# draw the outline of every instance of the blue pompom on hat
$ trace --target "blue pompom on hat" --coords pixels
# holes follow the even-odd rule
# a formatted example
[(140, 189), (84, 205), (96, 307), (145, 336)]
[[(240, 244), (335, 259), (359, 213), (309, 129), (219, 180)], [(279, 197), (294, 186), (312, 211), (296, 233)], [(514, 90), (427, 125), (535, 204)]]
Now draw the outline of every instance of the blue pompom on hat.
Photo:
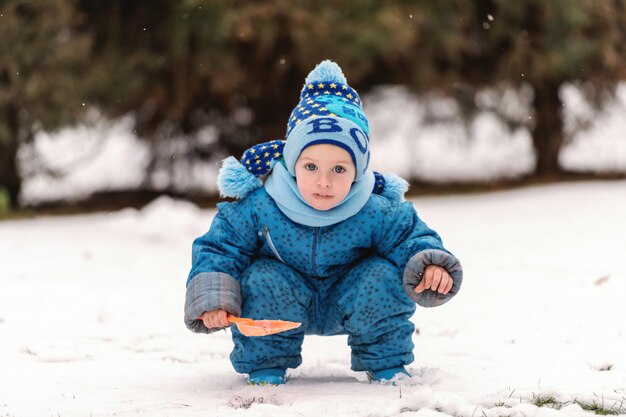
[[(356, 167), (356, 182), (367, 172), (370, 158), (368, 121), (362, 109), (361, 99), (356, 91), (348, 85), (339, 65), (329, 60), (320, 62), (309, 74), (301, 91), (298, 105), (293, 109), (287, 125), (286, 140), (275, 140), (259, 144), (245, 151), (240, 161), (232, 156), (224, 160), (218, 176), (218, 185), (221, 195), (227, 197), (241, 198), (263, 185), (260, 177), (269, 174), (278, 160), (283, 163), (291, 175), (295, 177), (295, 164), (304, 148), (318, 144), (331, 144), (341, 147), (349, 153)], [(373, 172), (375, 180), (372, 192), (382, 195), (392, 200), (401, 201), (408, 188), (407, 182), (394, 174), (381, 174)]]

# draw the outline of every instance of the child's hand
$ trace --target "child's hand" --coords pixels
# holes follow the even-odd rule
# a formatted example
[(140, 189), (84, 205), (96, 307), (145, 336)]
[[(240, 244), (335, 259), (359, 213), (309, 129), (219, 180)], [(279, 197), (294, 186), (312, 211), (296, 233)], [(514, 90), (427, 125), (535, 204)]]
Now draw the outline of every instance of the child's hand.
[(220, 309), (205, 312), (200, 316), (200, 320), (202, 320), (204, 325), (209, 329), (216, 328), (228, 327), (230, 324), (227, 319), (227, 311)]
[(422, 279), (415, 289), (415, 293), (421, 293), (426, 290), (438, 291), (441, 294), (447, 294), (453, 286), (453, 280), (447, 271), (442, 267), (435, 265), (430, 265), (425, 268)]

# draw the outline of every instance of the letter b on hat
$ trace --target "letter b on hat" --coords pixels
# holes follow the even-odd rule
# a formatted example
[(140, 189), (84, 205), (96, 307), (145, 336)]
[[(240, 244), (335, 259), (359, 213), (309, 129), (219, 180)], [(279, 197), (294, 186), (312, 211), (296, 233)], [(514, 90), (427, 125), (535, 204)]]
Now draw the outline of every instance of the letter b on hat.
[(335, 133), (342, 132), (342, 129), (339, 125), (337, 119), (333, 118), (316, 118), (306, 124), (312, 125), (312, 129), (306, 134), (329, 133)]

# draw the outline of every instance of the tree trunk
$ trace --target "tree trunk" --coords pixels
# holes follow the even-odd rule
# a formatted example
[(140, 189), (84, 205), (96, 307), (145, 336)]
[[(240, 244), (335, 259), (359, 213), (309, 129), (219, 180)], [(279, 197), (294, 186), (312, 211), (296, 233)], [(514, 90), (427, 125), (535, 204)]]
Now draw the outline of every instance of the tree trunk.
[(0, 186), (6, 189), (10, 198), (10, 203), (13, 208), (17, 206), (18, 197), (21, 189), (21, 180), (18, 174), (16, 162), (17, 148), (10, 138), (8, 144), (4, 142), (8, 139), (5, 138), (0, 140)]
[(559, 88), (562, 83), (552, 80), (544, 80), (533, 84), (534, 94), (533, 104), (534, 114), (534, 125), (531, 132), (533, 144), (536, 155), (536, 160), (535, 175), (542, 177), (547, 177), (557, 175), (562, 172), (558, 159), (560, 150), (564, 142), (562, 103), (559, 96)]
[(5, 188), (10, 198), (10, 204), (12, 208), (18, 207), (18, 199), (21, 189), (21, 179), (18, 170), (17, 163), (18, 141), (18, 118), (17, 111), (10, 106), (5, 113), (9, 136), (0, 138), (0, 186)]

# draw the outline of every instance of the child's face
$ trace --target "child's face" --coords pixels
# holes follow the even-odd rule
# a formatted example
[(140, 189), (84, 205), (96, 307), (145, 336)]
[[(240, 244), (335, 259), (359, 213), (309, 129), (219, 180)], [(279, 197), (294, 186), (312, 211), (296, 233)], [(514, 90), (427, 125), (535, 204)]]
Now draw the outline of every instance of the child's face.
[(302, 196), (309, 205), (318, 210), (328, 210), (338, 205), (348, 195), (356, 174), (356, 169), (348, 152), (337, 146), (326, 144), (312, 145), (304, 150), (297, 161), (295, 167), (297, 186)]

